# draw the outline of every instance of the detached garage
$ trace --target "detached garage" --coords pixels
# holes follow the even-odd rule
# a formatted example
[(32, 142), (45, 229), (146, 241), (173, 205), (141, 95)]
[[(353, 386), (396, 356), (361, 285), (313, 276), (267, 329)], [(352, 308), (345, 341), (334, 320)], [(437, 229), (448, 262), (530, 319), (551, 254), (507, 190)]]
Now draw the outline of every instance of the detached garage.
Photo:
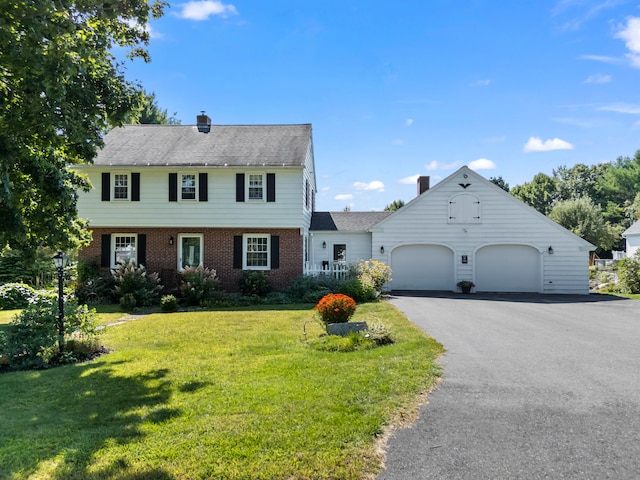
[(521, 292), (589, 294), (589, 253), (595, 247), (522, 202), (467, 167), (463, 167), (432, 188), (428, 189), (428, 176), (418, 179), (418, 196), (409, 203), (371, 227), (372, 258), (383, 261), (392, 267), (393, 279), (390, 286), (394, 290), (438, 290), (457, 291), (456, 282), (467, 280), (474, 282), (476, 292)]

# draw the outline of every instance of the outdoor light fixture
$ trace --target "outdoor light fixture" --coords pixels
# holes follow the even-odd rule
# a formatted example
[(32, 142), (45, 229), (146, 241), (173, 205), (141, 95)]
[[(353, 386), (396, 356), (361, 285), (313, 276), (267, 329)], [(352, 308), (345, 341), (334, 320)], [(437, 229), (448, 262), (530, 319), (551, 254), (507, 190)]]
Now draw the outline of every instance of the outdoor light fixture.
[(174, 237), (172, 236), (170, 236), (169, 241), (169, 245), (173, 245), (174, 243)]
[(53, 261), (58, 273), (58, 302), (59, 312), (57, 325), (58, 329), (58, 340), (59, 352), (62, 353), (64, 349), (64, 273), (64, 269), (66, 268), (69, 259), (67, 255), (60, 251), (53, 257)]
[(555, 252), (554, 251), (551, 245), (550, 247), (549, 245), (548, 250), (548, 254), (551, 255)]
[(326, 249), (327, 246), (326, 241), (323, 241), (322, 246), (323, 249)]
[(380, 253), (383, 254), (384, 254), (384, 246), (381, 246), (380, 249)]

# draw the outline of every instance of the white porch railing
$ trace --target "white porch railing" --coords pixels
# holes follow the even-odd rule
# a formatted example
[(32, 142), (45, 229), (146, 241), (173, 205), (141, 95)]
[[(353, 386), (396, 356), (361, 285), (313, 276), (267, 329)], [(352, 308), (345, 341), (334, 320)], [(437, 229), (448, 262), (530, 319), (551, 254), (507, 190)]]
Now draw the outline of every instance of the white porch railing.
[(307, 262), (304, 269), (304, 274), (313, 276), (324, 275), (330, 275), (336, 278), (343, 278), (347, 276), (349, 272), (349, 266), (341, 263), (337, 263), (332, 265), (324, 264), (319, 265), (317, 264), (311, 264)]

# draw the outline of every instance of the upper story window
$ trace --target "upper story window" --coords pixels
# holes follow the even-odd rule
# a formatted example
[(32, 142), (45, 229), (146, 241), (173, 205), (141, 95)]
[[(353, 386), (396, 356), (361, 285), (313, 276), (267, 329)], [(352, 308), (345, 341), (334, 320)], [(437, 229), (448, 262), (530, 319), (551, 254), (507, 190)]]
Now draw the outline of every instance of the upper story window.
[(181, 200), (196, 200), (197, 179), (196, 174), (192, 173), (188, 173), (184, 174), (181, 174)]
[(114, 187), (113, 196), (114, 200), (129, 200), (129, 188), (130, 182), (128, 173), (115, 173), (113, 176), (114, 183)]
[(481, 223), (481, 206), (479, 198), (472, 194), (466, 193), (462, 193), (452, 196), (449, 200), (449, 214), (448, 223)]
[(249, 200), (264, 200), (264, 174), (249, 174), (248, 177), (248, 196), (247, 194)]

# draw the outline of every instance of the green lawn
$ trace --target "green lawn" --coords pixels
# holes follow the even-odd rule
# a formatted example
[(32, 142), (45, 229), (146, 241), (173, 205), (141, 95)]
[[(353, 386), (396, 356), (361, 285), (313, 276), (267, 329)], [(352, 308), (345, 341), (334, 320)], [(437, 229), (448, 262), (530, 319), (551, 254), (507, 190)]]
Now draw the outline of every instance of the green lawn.
[(440, 371), (436, 360), (443, 348), (418, 330), (387, 302), (359, 306), (354, 320), (381, 321), (390, 326), (397, 340), (394, 345), (347, 353), (321, 352), (307, 347), (306, 341), (323, 333), (308, 305), (275, 309), (155, 314), (106, 329), (101, 342), (115, 351), (92, 362), (42, 371), (6, 373), (0, 376), (0, 479), (75, 479), (360, 479), (380, 470), (382, 455), (377, 447), (388, 426), (416, 413), (418, 394), (432, 387)]

